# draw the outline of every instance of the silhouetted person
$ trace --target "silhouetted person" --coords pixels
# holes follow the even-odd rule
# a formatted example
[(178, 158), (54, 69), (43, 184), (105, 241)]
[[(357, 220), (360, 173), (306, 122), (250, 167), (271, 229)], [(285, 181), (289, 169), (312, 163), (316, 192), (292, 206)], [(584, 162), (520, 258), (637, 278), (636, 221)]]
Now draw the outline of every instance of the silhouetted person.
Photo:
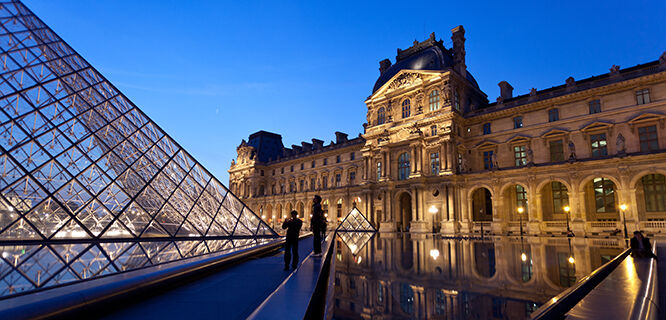
[(302, 226), (303, 221), (297, 218), (299, 212), (295, 211), (291, 211), (291, 218), (284, 221), (282, 227), (283, 229), (287, 229), (286, 235), (285, 250), (284, 258), (285, 266), (284, 270), (289, 270), (289, 263), (293, 255), (293, 260), (291, 264), (293, 269), (296, 269), (299, 261), (298, 246), (299, 236), (300, 230)]
[(652, 247), (650, 243), (649, 238), (643, 236), (640, 231), (635, 231), (633, 236), (630, 241), (630, 246), (632, 250), (632, 256), (640, 258), (644, 258), (651, 257), (656, 259), (657, 258), (652, 251)]
[(322, 234), (326, 227), (326, 222), (324, 214), (321, 205), (321, 198), (319, 195), (315, 195), (313, 199), (312, 215), (311, 222), (311, 229), (313, 232), (313, 238), (314, 256), (321, 256), (322, 254), (321, 244)]

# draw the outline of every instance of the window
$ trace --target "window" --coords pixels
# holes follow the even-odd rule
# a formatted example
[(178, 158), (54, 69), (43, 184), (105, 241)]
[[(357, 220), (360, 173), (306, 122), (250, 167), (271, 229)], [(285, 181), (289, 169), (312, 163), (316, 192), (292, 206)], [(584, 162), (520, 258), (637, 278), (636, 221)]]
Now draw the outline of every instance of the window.
[(377, 125), (380, 125), (385, 123), (385, 109), (386, 108), (382, 107), (378, 109), (377, 118)]
[(556, 140), (554, 141), (550, 141), (549, 143), (550, 157), (551, 162), (557, 162), (564, 161), (564, 153), (563, 140)]
[(335, 185), (336, 187), (340, 187), (341, 185), (341, 174), (339, 173), (338, 172), (335, 176)]
[(559, 109), (555, 108), (554, 109), (550, 109), (548, 112), (548, 116), (549, 122), (559, 121)]
[(523, 120), (522, 116), (517, 117), (513, 118), (514, 128), (515, 129), (524, 127), (523, 126)]
[(434, 111), (439, 109), (439, 92), (438, 90), (434, 90), (430, 93), (429, 98), (429, 109), (430, 111)]
[(615, 204), (614, 189), (614, 183), (610, 180), (606, 178), (596, 178), (593, 180), (593, 184), (595, 199), (595, 205), (597, 213), (601, 213), (616, 212)]
[(271, 186), (271, 194), (275, 194), (276, 192), (276, 186), (277, 185), (273, 184)]
[(459, 94), (458, 92), (454, 90), (454, 98), (453, 105), (456, 110), (460, 110), (460, 99)]
[(328, 181), (327, 176), (322, 176), (322, 187), (323, 189), (327, 189), (328, 187)]
[(315, 168), (316, 161), (314, 160), (312, 160), (311, 164), (311, 168)]
[(293, 192), (291, 193), (295, 192), (295, 184), (294, 182), (290, 182), (289, 187), (289, 192)]
[(281, 168), (281, 174), (284, 174), (284, 168)]
[(593, 100), (588, 103), (589, 109), (589, 114), (593, 114), (601, 112), (601, 107), (599, 98), (595, 100)]
[(300, 182), (300, 186), (299, 190), (302, 192), (305, 191), (305, 180), (301, 179)]
[(439, 174), (440, 164), (440, 160), (438, 151), (434, 153), (430, 153), (430, 160), (431, 172), (434, 176), (435, 175)]
[(377, 162), (376, 168), (376, 172), (377, 180), (380, 180), (382, 176), (382, 164), (381, 162)]
[(413, 289), (409, 284), (405, 283), (400, 283), (400, 304), (402, 311), (408, 314), (414, 314), (414, 305), (415, 301)]
[(292, 164), (290, 167), (290, 171), (293, 172), (294, 172), (294, 167)]
[(328, 210), (329, 202), (328, 200), (324, 200), (322, 203), (322, 210), (324, 214), (325, 217), (329, 216), (328, 215)]
[(563, 207), (570, 205), (569, 204), (568, 191), (565, 185), (557, 181), (553, 181), (551, 184), (553, 204), (553, 213), (560, 214), (564, 213)]
[(310, 185), (310, 190), (313, 191), (315, 190), (316, 186), (316, 178), (312, 177), (314, 178), (311, 178)]
[(436, 136), (437, 134), (437, 127), (438, 126), (434, 125), (432, 126), (431, 127), (431, 136)]
[(350, 154), (350, 161), (356, 160), (355, 159), (355, 154), (356, 153), (352, 152)]
[(636, 96), (636, 100), (637, 104), (646, 104), (651, 102), (650, 99), (649, 89), (640, 89), (642, 90), (638, 90), (635, 92)]
[(300, 170), (304, 170), (304, 163), (301, 163), (300, 168)]
[(516, 204), (517, 208), (521, 206), (524, 210), (524, 217), (527, 217), (528, 209), (527, 202), (527, 193), (524, 187), (520, 185), (516, 185)]
[(515, 166), (519, 167), (520, 166), (524, 166), (527, 164), (526, 155), (526, 147), (523, 145), (519, 146), (514, 146), (514, 150)]
[(338, 220), (339, 222), (342, 218), (342, 199), (339, 199), (336, 204), (336, 212)]
[(594, 134), (590, 135), (591, 146), (592, 150), (592, 157), (594, 158), (606, 156), (608, 155), (607, 148), (606, 134), (605, 133), (602, 133), (598, 134)]
[(261, 176), (264, 176), (264, 170), (261, 170), (260, 173)]
[(483, 134), (486, 135), (491, 133), (491, 123), (487, 123), (483, 124)]
[(484, 151), (483, 154), (484, 169), (487, 170), (489, 170), (493, 168), (493, 164), (492, 160), (493, 156), (493, 151), (491, 150), (487, 151)]
[(409, 154), (406, 152), (400, 155), (398, 159), (398, 174), (399, 172), (398, 180), (404, 180), (408, 179), (409, 175), (410, 167), (410, 158)]
[(275, 169), (272, 170), (272, 174), (274, 177), (275, 173)]
[(436, 291), (435, 304), (435, 314), (440, 315), (445, 315), (446, 313), (447, 298), (444, 292), (441, 289)]
[(658, 174), (651, 174), (645, 176), (641, 179), (642, 181), (644, 196), (646, 207), (646, 212), (662, 212), (666, 211), (666, 179), (664, 175)]
[(355, 178), (356, 172), (353, 171), (349, 173), (349, 183), (350, 185), (354, 185), (355, 183)]
[(338, 155), (336, 157), (336, 163), (340, 163), (341, 161), (341, 157), (342, 156)]
[(282, 182), (282, 184), (280, 184), (280, 193), (285, 193), (285, 186)]
[(411, 104), (409, 99), (407, 99), (403, 101), (402, 106), (402, 118), (406, 118), (410, 116), (411, 112)]
[(329, 159), (325, 158), (323, 160), (323, 165), (327, 165), (328, 160), (327, 162), (327, 160)]
[(659, 149), (658, 142), (656, 125), (651, 125), (653, 126), (640, 127), (638, 130), (639, 133), (640, 149), (641, 152), (647, 152), (654, 151)]

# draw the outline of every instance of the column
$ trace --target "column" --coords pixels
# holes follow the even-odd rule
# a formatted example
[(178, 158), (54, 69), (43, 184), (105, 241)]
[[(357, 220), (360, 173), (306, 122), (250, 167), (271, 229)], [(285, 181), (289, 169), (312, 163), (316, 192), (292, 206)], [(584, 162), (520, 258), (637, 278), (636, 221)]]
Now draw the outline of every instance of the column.
[(445, 171), (449, 169), (449, 166), (448, 153), (446, 149), (446, 142), (443, 142), (440, 146), (440, 151), (439, 149), (440, 157), (440, 171)]
[(411, 149), (411, 154), (410, 169), (411, 173), (416, 173), (416, 165), (417, 161), (416, 156), (417, 155), (415, 146), (412, 146)]

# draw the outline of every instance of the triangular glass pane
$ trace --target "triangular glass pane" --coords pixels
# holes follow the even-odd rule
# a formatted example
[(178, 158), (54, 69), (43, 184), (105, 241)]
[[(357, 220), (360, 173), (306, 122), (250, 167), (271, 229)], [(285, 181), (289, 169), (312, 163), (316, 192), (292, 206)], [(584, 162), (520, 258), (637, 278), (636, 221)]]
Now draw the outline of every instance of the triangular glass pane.
[(49, 238), (59, 229), (68, 222), (71, 217), (62, 207), (50, 198), (49, 198), (29, 212), (26, 216), (39, 231), (43, 235), (48, 238)]
[(27, 221), (22, 218), (16, 221), (11, 225), (3, 230), (0, 234), (0, 239), (21, 240), (30, 240), (41, 239), (42, 237)]

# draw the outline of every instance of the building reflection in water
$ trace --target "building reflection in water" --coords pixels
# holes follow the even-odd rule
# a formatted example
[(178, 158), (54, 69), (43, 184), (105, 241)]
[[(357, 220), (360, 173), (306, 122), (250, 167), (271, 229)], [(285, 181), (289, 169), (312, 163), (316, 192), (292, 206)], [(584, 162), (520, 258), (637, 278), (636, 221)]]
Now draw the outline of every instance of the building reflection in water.
[(481, 240), (442, 239), (438, 237), (380, 233), (370, 239), (365, 246), (356, 248), (354, 255), (342, 239), (338, 237), (335, 274), (334, 319), (341, 319), (521, 319), (526, 318), (542, 304), (574, 284), (581, 278), (622, 252), (624, 243), (613, 239), (555, 238), (521, 238), (498, 237)]

